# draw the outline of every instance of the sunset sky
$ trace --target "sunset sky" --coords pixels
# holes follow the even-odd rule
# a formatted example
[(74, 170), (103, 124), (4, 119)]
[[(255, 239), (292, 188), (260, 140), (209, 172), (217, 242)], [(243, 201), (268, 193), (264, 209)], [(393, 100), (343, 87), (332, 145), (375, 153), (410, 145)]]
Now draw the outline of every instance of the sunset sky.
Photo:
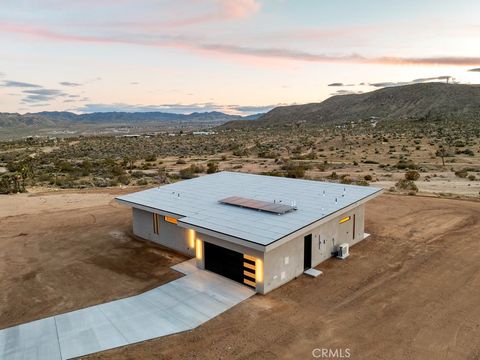
[(263, 112), (279, 104), (318, 102), (334, 94), (370, 91), (385, 86), (424, 81), (445, 81), (445, 76), (450, 76), (460, 83), (480, 83), (480, 1), (422, 0), (387, 1), (373, 0), (174, 0), (0, 0), (0, 112), (34, 112), (48, 110), (67, 110), (76, 112), (111, 111), (161, 111), (185, 113), (216, 110), (239, 114)]

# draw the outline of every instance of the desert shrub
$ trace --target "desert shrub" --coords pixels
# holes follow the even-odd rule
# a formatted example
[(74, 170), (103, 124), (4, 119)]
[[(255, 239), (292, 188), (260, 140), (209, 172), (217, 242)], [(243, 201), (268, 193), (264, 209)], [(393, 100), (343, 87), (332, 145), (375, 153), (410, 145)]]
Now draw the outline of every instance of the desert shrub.
[(107, 180), (102, 178), (96, 177), (95, 176), (92, 180), (93, 185), (96, 187), (104, 187), (108, 186)]
[(378, 163), (377, 161), (369, 160), (364, 160), (363, 163), (368, 164), (378, 164)]
[(304, 155), (299, 154), (294, 156), (293, 158), (297, 160), (314, 160), (318, 157), (317, 156), (315, 152), (316, 151), (312, 151)]
[(147, 155), (145, 158), (145, 161), (148, 162), (152, 162), (156, 161), (157, 157), (155, 154), (149, 154), (151, 155)]
[(420, 173), (418, 171), (414, 170), (410, 170), (405, 173), (405, 179), (408, 180), (415, 181), (419, 179), (420, 177)]
[(200, 164), (201, 165), (196, 164), (192, 164), (190, 167), (193, 171), (196, 174), (205, 172), (205, 168), (204, 166)]
[(356, 181), (355, 184), (361, 186), (369, 186), (369, 185), (368, 181), (360, 179)]
[(134, 178), (142, 178), (144, 175), (144, 173), (140, 171), (133, 171), (131, 175)]
[(249, 154), (249, 152), (247, 148), (243, 147), (236, 147), (232, 152), (233, 155), (236, 156), (240, 157), (243, 156), (248, 156)]
[(116, 178), (116, 180), (117, 182), (122, 184), (124, 185), (128, 185), (130, 182), (130, 177), (124, 174), (121, 175)]
[(343, 184), (351, 184), (353, 180), (352, 180), (348, 174), (345, 174), (340, 177), (340, 182)]
[(263, 172), (260, 174), (270, 176), (282, 177), (283, 175), (283, 173), (278, 170), (273, 170), (271, 171)]
[(55, 166), (58, 171), (64, 173), (68, 172), (72, 172), (74, 169), (73, 165), (70, 162), (63, 160), (56, 162)]
[(399, 161), (395, 166), (397, 169), (410, 169), (414, 170), (418, 168), (419, 167), (410, 160), (402, 160), (404, 159), (400, 160)]
[(455, 171), (455, 175), (460, 178), (466, 178), (468, 175), (468, 171), (467, 173), (466, 169), (460, 169), (462, 170)]
[(473, 181), (477, 180), (476, 179), (475, 175), (472, 174), (468, 176), (468, 180)]
[(26, 191), (24, 183), (20, 176), (17, 174), (6, 174), (1, 176), (0, 177), (0, 194), (10, 194), (24, 192)]
[(368, 174), (364, 176), (364, 180), (366, 181), (370, 181), (374, 178), (370, 175)]
[(194, 170), (192, 167), (188, 167), (188, 168), (181, 169), (179, 172), (179, 175), (181, 179), (190, 179), (196, 177)]
[(218, 164), (214, 162), (209, 162), (207, 165), (207, 174), (211, 174), (217, 172), (218, 172), (219, 168), (218, 169)]
[(301, 164), (297, 163), (290, 162), (283, 166), (282, 165), (282, 169), (286, 171), (286, 176), (290, 178), (303, 178), (305, 175), (305, 166)]
[(143, 178), (142, 178), (137, 181), (137, 185), (142, 186), (144, 186), (148, 184), (148, 183), (147, 179)]
[(414, 182), (415, 181), (404, 179), (400, 179), (395, 185), (396, 188), (400, 190), (412, 192), (418, 192), (418, 188)]
[(336, 172), (334, 171), (329, 175), (326, 177), (329, 179), (334, 180), (338, 179), (338, 176)]
[(176, 164), (182, 165), (186, 164), (186, 161), (183, 159), (178, 159), (176, 162)]
[(462, 153), (472, 157), (474, 156), (474, 152), (470, 149), (466, 149), (461, 152)]
[(116, 179), (109, 179), (107, 182), (107, 186), (112, 187), (118, 186), (119, 183), (118, 178), (114, 178)]

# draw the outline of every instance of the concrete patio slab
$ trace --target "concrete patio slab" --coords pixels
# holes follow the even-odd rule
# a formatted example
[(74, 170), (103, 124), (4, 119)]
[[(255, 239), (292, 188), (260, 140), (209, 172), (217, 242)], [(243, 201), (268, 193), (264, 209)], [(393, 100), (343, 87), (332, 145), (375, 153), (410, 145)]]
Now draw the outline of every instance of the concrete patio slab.
[(305, 274), (311, 277), (318, 277), (318, 276), (323, 274), (323, 272), (319, 270), (312, 268), (309, 269), (304, 271), (304, 275)]
[(173, 266), (171, 268), (186, 275), (190, 274), (199, 270), (197, 266), (196, 265), (196, 260), (197, 259), (193, 258), (191, 259), (183, 262)]

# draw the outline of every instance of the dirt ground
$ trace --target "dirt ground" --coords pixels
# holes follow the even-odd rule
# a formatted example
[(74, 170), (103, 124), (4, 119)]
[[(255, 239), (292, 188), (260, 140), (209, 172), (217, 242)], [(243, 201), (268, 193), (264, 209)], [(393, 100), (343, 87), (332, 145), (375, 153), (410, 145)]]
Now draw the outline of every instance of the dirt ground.
[(108, 193), (95, 191), (71, 193), (63, 191), (45, 194), (25, 194), (10, 196), (0, 196), (0, 329), (17, 324), (133, 295), (177, 278), (181, 275), (169, 268), (173, 265), (185, 260), (185, 257), (150, 243), (136, 240), (129, 236), (131, 228), (131, 210), (117, 204), (113, 199), (116, 192), (112, 190)]
[[(351, 359), (480, 359), (480, 202), (385, 194), (367, 204), (366, 229), (372, 236), (352, 248), (350, 257), (344, 261), (331, 259), (318, 266), (325, 274), (315, 279), (303, 276), (264, 296), (257, 295), (192, 331), (88, 356), (89, 360), (136, 359), (311, 359), (314, 349), (348, 350)], [(23, 200), (30, 211), (26, 216), (18, 208), (13, 217), (6, 215), (5, 206), (15, 197), (0, 197), (0, 328), (134, 294), (178, 277), (168, 266), (183, 260), (180, 256), (154, 245), (134, 240), (129, 237), (130, 211), (111, 202), (114, 193), (110, 193), (99, 203), (92, 202), (89, 207), (73, 193), (63, 193), (65, 206), (50, 211), (37, 204), (37, 213), (27, 205), (44, 198), (47, 203), (57, 194), (26, 196)], [(67, 202), (71, 196), (79, 202)]]

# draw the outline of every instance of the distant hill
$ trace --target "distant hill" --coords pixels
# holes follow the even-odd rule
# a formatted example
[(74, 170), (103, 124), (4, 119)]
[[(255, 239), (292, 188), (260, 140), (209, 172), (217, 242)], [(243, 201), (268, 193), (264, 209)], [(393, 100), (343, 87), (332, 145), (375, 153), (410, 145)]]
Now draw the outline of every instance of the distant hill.
[(161, 112), (102, 112), (83, 114), (77, 114), (69, 112), (47, 112), (43, 112), (22, 114), (14, 113), (0, 113), (0, 128), (31, 127), (46, 127), (66, 125), (73, 125), (77, 123), (98, 125), (115, 124), (129, 124), (136, 123), (168, 121), (205, 122), (224, 122), (232, 120), (245, 119), (250, 120), (258, 118), (261, 114), (250, 115), (246, 117), (231, 115), (216, 111), (199, 113), (195, 112), (187, 115)]
[(466, 117), (480, 119), (480, 86), (439, 83), (424, 83), (402, 86), (385, 88), (363, 94), (341, 95), (331, 97), (320, 103), (277, 107), (259, 117), (257, 121), (232, 121), (220, 126), (224, 128), (253, 127), (270, 127), (288, 125), (303, 122), (312, 124), (319, 123), (340, 123), (359, 120), (369, 119), (373, 117), (389, 120), (414, 119), (429, 119), (462, 118)]
[(201, 113), (197, 112), (189, 114), (180, 114), (160, 112), (100, 112), (84, 114), (77, 114), (70, 112), (45, 111), (43, 112), (22, 114), (14, 113), (0, 113), (0, 138), (6, 138), (10, 139), (33, 135), (46, 136), (72, 136), (85, 135), (142, 133), (160, 131), (191, 130), (216, 127), (229, 121), (238, 120), (253, 121), (263, 114), (255, 114), (243, 117), (214, 111)]

